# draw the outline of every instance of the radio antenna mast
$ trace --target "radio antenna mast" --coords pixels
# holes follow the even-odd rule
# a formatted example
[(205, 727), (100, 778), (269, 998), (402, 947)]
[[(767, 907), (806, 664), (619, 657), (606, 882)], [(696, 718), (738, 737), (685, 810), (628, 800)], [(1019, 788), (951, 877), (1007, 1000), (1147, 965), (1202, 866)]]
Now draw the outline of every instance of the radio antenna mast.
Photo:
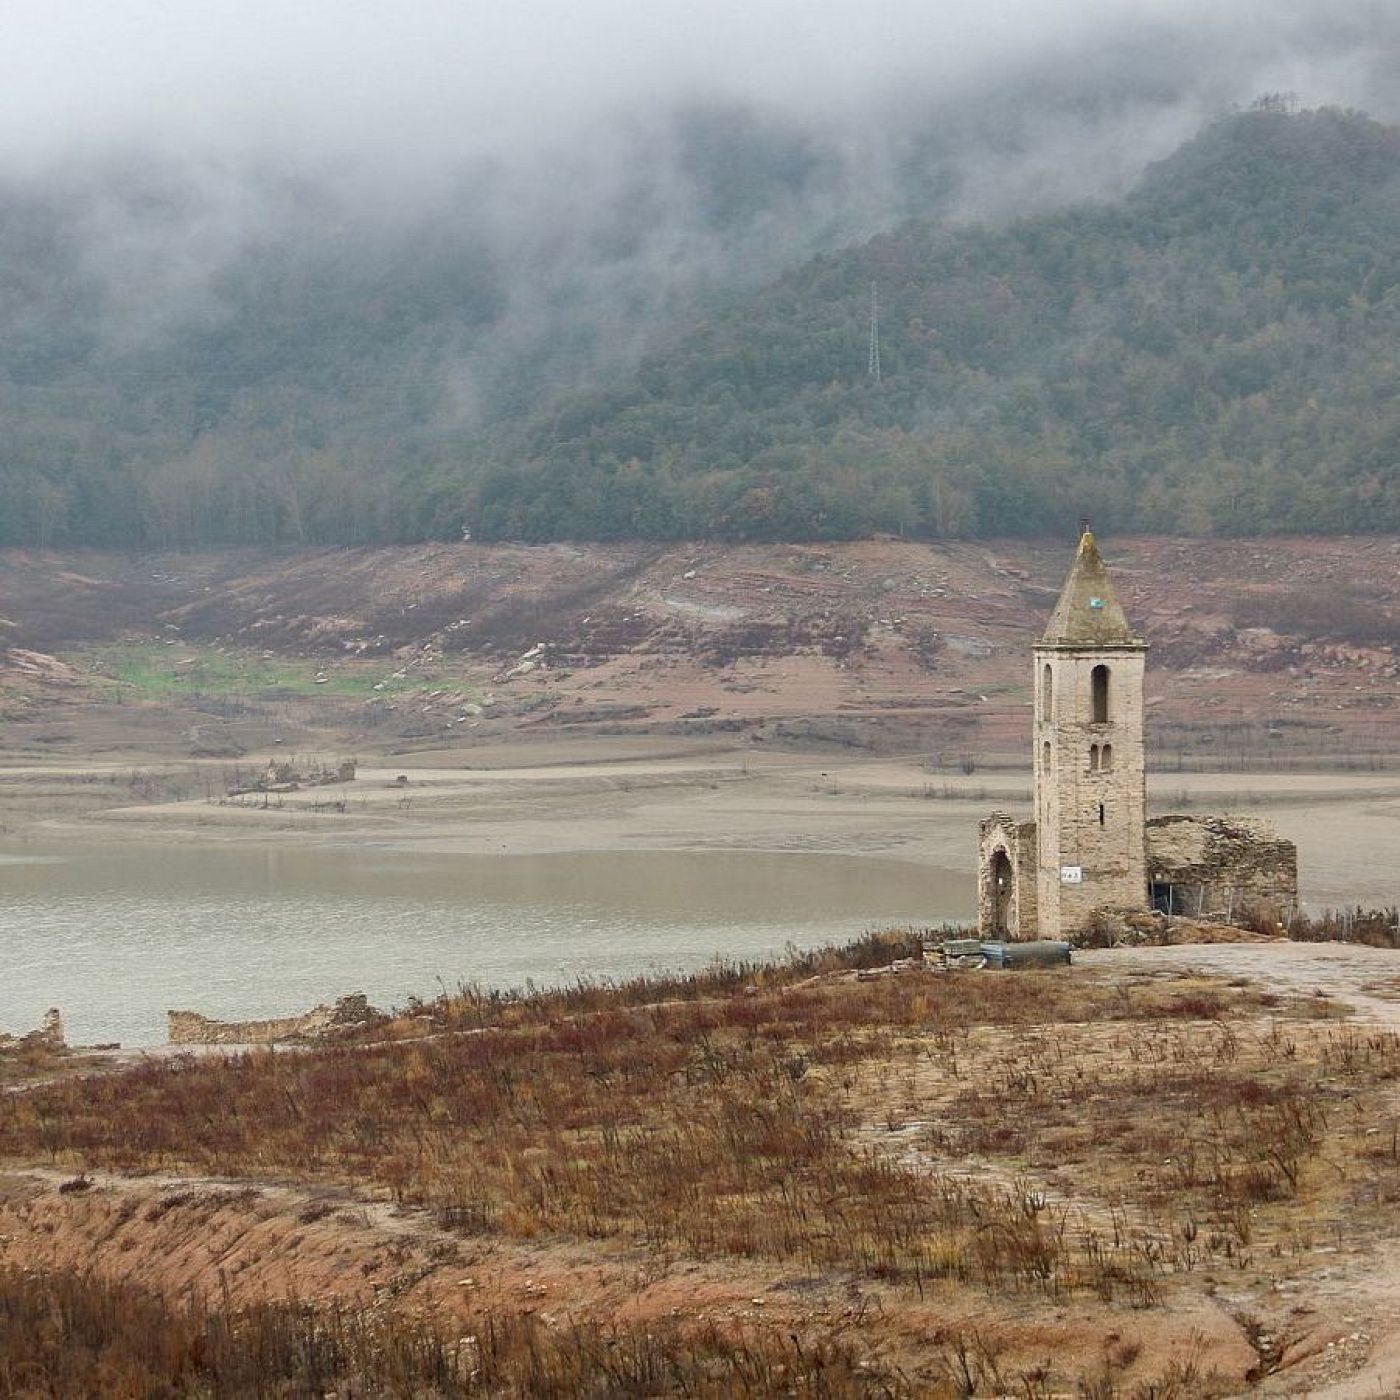
[(882, 380), (881, 369), (879, 335), (879, 318), (878, 283), (872, 279), (870, 286), (870, 314), (868, 368), (868, 377), (878, 383)]

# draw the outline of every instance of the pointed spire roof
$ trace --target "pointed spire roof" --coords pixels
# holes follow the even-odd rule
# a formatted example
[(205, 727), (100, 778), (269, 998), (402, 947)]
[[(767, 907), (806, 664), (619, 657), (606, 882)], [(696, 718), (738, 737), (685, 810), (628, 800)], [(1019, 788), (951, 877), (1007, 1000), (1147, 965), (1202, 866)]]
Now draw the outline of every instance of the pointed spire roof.
[(1111, 584), (1107, 570), (1091, 531), (1086, 528), (1081, 538), (1076, 556), (1042, 640), (1042, 645), (1093, 646), (1143, 645), (1134, 635)]

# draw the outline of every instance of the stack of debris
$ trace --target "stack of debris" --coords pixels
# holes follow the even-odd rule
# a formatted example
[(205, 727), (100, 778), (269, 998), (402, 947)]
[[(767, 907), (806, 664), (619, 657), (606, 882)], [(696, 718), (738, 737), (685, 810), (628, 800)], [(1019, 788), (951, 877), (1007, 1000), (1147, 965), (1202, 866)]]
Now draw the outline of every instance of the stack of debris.
[(271, 761), (265, 770), (250, 782), (243, 782), (241, 776), (236, 776), (227, 790), (229, 796), (240, 796), (258, 793), (292, 793), (302, 788), (347, 783), (355, 779), (357, 769), (355, 759), (345, 759), (333, 766), (328, 764), (310, 767), (305, 771), (300, 771), (290, 762)]

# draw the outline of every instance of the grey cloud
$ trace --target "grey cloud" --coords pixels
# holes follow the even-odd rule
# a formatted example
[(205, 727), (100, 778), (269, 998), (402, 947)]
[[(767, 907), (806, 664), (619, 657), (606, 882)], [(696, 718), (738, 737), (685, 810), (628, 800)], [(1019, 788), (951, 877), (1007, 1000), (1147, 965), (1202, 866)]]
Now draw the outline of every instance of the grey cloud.
[(1009, 74), (1061, 69), (1090, 88), (1114, 84), (1117, 63), (1150, 91), (1161, 84), (1202, 101), (1249, 97), (1253, 86), (1276, 78), (1299, 85), (1307, 101), (1388, 101), (1387, 59), (1396, 57), (1393, 5), (1309, 0), (1077, 0), (1070, 4), (1033, 0), (868, 0), (858, 5), (786, 0), (400, 0), (395, 4), (316, 0), (64, 0), (8, 0), (0, 72), (7, 112), (2, 149), (19, 162), (131, 140), (161, 149), (285, 150), (416, 163), (565, 142), (583, 126), (663, 102), (714, 99), (751, 103), (811, 121), (845, 121), (922, 96), (943, 100), (1001, 86)]
[(88, 274), (104, 289), (106, 334), (137, 345), (184, 317), (216, 323), (223, 310), (218, 278), (253, 248), (368, 275), (425, 253), (489, 273), (498, 299), (489, 334), (464, 332), (447, 364), (452, 401), (465, 417), (508, 392), (516, 365), (532, 357), (556, 383), (633, 356), (655, 326), (712, 291), (765, 279), (800, 257), (923, 215), (990, 218), (1120, 189), (1221, 109), (1269, 90), (1295, 89), (1301, 101), (1365, 107), (1381, 118), (1400, 117), (1400, 6), (1356, 0), (980, 0), (872, 0), (841, 6), (804, 0), (374, 0), (64, 0), (7, 0), (0, 58), (0, 176), (14, 196), (60, 198)]

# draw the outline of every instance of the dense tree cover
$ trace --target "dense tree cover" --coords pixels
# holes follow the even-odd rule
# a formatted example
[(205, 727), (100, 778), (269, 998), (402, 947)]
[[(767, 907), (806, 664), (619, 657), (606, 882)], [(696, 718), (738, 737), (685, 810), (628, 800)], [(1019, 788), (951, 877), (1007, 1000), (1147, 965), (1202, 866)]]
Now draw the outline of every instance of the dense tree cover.
[[(421, 228), (404, 241), (338, 255), (335, 239), (250, 247), (221, 274), (212, 311), (113, 335), (110, 298), (63, 204), (0, 200), (0, 413), (0, 543), (359, 542), (454, 536), (467, 524), (478, 538), (628, 537), (839, 538), (880, 531), (937, 536), (1058, 530), (1086, 511), (1106, 528), (1216, 532), (1400, 530), (1400, 132), (1340, 110), (1292, 114), (1268, 104), (1221, 120), (1144, 177), (1121, 203), (1076, 206), (993, 229), (916, 221), (866, 244), (804, 263), (771, 285), (661, 336), (635, 370), (587, 393), (548, 389), (573, 347), (562, 342), (494, 399), (458, 411), (453, 367), (473, 338), (499, 328), (502, 309), (497, 269), (461, 228)], [(866, 374), (870, 283), (880, 292), (882, 379)], [(732, 199), (747, 208), (760, 173), (741, 163)]]
[[(489, 322), (496, 309), (491, 267), (452, 229), (433, 246), (432, 229), (411, 230), (419, 258), (406, 259), (401, 240), (356, 239), (353, 248), (333, 230), (303, 243), (295, 236), (335, 213), (312, 206), (223, 264), (210, 283), (187, 291), (177, 279), (132, 275), (137, 252), (118, 246), (125, 227), (107, 228), (93, 211), (103, 192), (6, 191), (0, 202), (0, 409), (0, 542), (44, 545), (71, 542), (113, 545), (420, 538), (432, 532), (439, 497), (433, 470), (450, 456), (443, 446), (443, 363), (457, 353), (463, 332)], [(157, 255), (177, 253), (192, 221), (182, 188), (146, 187), (139, 171), (121, 176), (123, 203), (143, 205), (141, 230), (165, 220), (174, 230)], [(149, 306), (138, 300), (147, 283), (155, 290)]]
[[(876, 531), (941, 535), (1059, 530), (1087, 510), (1107, 528), (1205, 532), (1400, 530), (1400, 132), (1337, 110), (1292, 115), (1268, 104), (1221, 121), (1148, 173), (1132, 196), (1113, 206), (1082, 206), (993, 229), (914, 223), (857, 249), (812, 261), (733, 312), (695, 327), (649, 357), (625, 389), (568, 399), (534, 422), (484, 475), (472, 498), (480, 531), (489, 536), (721, 535), (742, 538), (843, 537)], [(882, 380), (867, 376), (869, 286), (880, 291)]]

